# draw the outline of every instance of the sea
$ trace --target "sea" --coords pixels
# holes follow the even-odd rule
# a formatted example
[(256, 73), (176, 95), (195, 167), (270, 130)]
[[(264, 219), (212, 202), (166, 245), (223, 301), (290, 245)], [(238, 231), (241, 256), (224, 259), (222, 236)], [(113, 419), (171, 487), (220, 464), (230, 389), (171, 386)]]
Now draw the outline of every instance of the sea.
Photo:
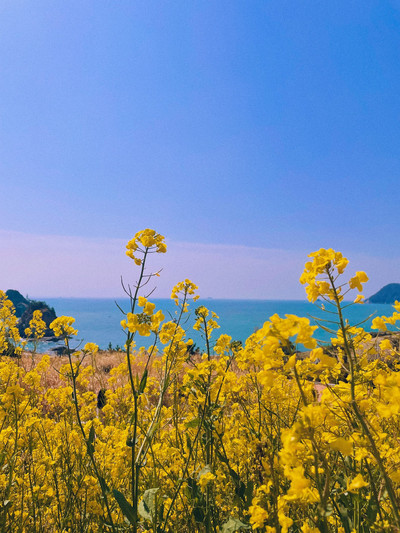
[[(321, 324), (337, 330), (335, 315), (321, 309), (321, 303), (312, 304), (306, 301), (292, 300), (251, 300), (211, 299), (200, 300), (190, 306), (183, 325), (189, 332), (186, 338), (192, 338), (197, 348), (204, 349), (204, 340), (199, 333), (192, 329), (195, 320), (194, 309), (200, 305), (204, 305), (219, 316), (218, 322), (221, 327), (213, 333), (214, 339), (223, 333), (230, 335), (233, 340), (238, 340), (243, 342), (273, 315), (277, 314), (283, 318), (287, 313), (309, 318), (313, 325), (317, 324), (316, 319), (328, 321)], [(128, 299), (58, 298), (43, 298), (48, 305), (54, 307), (57, 316), (65, 315), (75, 317), (75, 326), (78, 331), (77, 338), (71, 341), (71, 346), (76, 349), (88, 342), (94, 342), (102, 349), (123, 347), (126, 337), (120, 323), (124, 316), (122, 309), (125, 313), (129, 311), (129, 303)], [(363, 323), (365, 330), (370, 330), (372, 319), (376, 316), (391, 315), (394, 309), (390, 304), (354, 304), (344, 303), (344, 315), (352, 326)], [(171, 299), (151, 299), (156, 305), (156, 310), (161, 309), (167, 320), (175, 319), (177, 307)], [(331, 334), (320, 327), (313, 336), (322, 343), (330, 342)], [(45, 352), (56, 346), (47, 342), (40, 345), (39, 352)], [(150, 341), (147, 337), (135, 340), (138, 346), (148, 346)]]

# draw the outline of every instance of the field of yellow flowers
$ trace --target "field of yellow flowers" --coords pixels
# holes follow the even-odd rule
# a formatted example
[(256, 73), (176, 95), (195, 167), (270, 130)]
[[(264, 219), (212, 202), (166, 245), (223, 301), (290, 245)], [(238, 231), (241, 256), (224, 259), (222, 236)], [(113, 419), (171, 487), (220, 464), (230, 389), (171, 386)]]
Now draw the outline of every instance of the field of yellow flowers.
[[(76, 334), (73, 317), (58, 317), (51, 326), (55, 334), (63, 338), (69, 354), (58, 367), (48, 355), (21, 355), (24, 346), (18, 334), (13, 306), (0, 291), (0, 419), (0, 533), (84, 532), (225, 533), (250, 530), (267, 533), (400, 532), (400, 365), (397, 352), (389, 338), (374, 341), (361, 325), (350, 325), (346, 320), (346, 305), (362, 303), (362, 286), (368, 279), (364, 271), (346, 277), (347, 259), (337, 252), (323, 249), (311, 254), (300, 279), (311, 301), (323, 301), (328, 320), (320, 325), (332, 332), (332, 346), (318, 347), (310, 320), (292, 315), (273, 316), (242, 345), (218, 331), (218, 318), (210, 309), (195, 306), (197, 286), (185, 279), (171, 291), (177, 314), (169, 322), (148, 298), (153, 274), (146, 271), (148, 254), (166, 252), (164, 237), (152, 230), (142, 230), (127, 244), (127, 252), (139, 269), (137, 284), (127, 288), (132, 308), (121, 323), (126, 333), (125, 355), (110, 370), (99, 369), (98, 347), (91, 342), (78, 352), (71, 353), (68, 340)], [(200, 354), (191, 349), (185, 318), (192, 309), (196, 317), (195, 328), (201, 333), (205, 343)], [(393, 316), (374, 318), (373, 327), (382, 331), (400, 319), (400, 304), (396, 303)], [(39, 341), (45, 328), (39, 312), (35, 314), (27, 335)], [(140, 336), (152, 338), (152, 348), (140, 348)], [(296, 344), (309, 350), (299, 357)]]

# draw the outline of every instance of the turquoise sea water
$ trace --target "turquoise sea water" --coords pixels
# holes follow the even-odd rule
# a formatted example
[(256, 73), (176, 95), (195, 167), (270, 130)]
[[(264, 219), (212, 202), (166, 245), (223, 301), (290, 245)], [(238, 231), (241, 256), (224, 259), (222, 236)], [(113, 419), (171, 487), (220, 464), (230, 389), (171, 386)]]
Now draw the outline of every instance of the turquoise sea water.
[[(199, 305), (204, 305), (219, 315), (218, 323), (222, 327), (214, 333), (216, 337), (222, 333), (230, 334), (233, 339), (243, 341), (275, 313), (281, 315), (292, 314), (309, 317), (312, 323), (311, 315), (329, 320), (335, 320), (335, 316), (324, 312), (315, 305), (305, 301), (253, 300), (224, 300), (210, 299), (199, 301), (192, 305), (188, 318), (187, 327), (191, 327), (194, 322), (194, 309)], [(45, 298), (46, 302), (55, 308), (57, 316), (65, 315), (75, 317), (75, 325), (79, 332), (77, 338), (85, 342), (95, 342), (103, 349), (107, 348), (110, 342), (114, 346), (118, 345), (123, 346), (125, 339), (120, 323), (124, 317), (113, 299)], [(350, 323), (354, 325), (364, 320), (371, 315), (390, 315), (393, 311), (393, 306), (385, 304), (364, 304), (350, 306), (343, 311)], [(171, 300), (165, 299), (152, 299), (156, 304), (156, 309), (162, 309), (167, 319), (173, 318), (177, 308)], [(315, 337), (322, 341), (329, 341), (330, 335), (321, 329), (315, 332)], [(198, 346), (203, 347), (202, 340), (197, 332), (192, 330), (190, 336)], [(129, 300), (119, 299), (118, 303), (125, 311), (129, 310)], [(371, 317), (364, 326), (368, 331), (372, 321)], [(148, 339), (144, 337), (142, 345), (148, 345)], [(50, 347), (42, 346), (41, 351)]]

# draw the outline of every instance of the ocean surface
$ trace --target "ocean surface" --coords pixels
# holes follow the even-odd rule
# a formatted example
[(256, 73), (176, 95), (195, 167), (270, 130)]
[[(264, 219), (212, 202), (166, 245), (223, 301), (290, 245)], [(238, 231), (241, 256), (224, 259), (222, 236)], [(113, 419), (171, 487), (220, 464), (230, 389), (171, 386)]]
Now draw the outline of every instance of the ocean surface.
[[(200, 305), (204, 305), (219, 316), (218, 322), (221, 327), (214, 332), (215, 339), (220, 334), (225, 333), (242, 342), (257, 329), (275, 313), (283, 317), (287, 313), (309, 318), (314, 325), (313, 316), (329, 320), (336, 320), (335, 315), (324, 312), (317, 305), (306, 301), (250, 300), (207, 299), (199, 301), (191, 305), (185, 328), (191, 328), (194, 322), (194, 309)], [(107, 299), (60, 298), (44, 298), (46, 302), (55, 309), (57, 316), (65, 315), (75, 317), (75, 326), (78, 330), (77, 340), (71, 341), (72, 347), (77, 347), (78, 343), (95, 342), (103, 349), (107, 349), (110, 344), (114, 347), (124, 345), (125, 335), (121, 327), (120, 323), (124, 316), (117, 306), (115, 300)], [(351, 305), (345, 309), (344, 314), (351, 324), (355, 325), (365, 320), (364, 328), (369, 331), (373, 316), (390, 315), (393, 311), (393, 306), (386, 304), (358, 304)], [(167, 320), (174, 318), (177, 307), (170, 299), (152, 299), (156, 304), (156, 310), (161, 308)], [(192, 338), (197, 346), (204, 348), (204, 342), (199, 333), (191, 329), (188, 338)], [(319, 341), (329, 341), (331, 335), (320, 328), (313, 334)], [(125, 312), (129, 311), (129, 300), (120, 299), (116, 301)], [(137, 345), (149, 346), (149, 338), (140, 339), (136, 338)], [(49, 343), (45, 343), (39, 349), (43, 352), (54, 346)], [(335, 329), (335, 325), (329, 324)]]

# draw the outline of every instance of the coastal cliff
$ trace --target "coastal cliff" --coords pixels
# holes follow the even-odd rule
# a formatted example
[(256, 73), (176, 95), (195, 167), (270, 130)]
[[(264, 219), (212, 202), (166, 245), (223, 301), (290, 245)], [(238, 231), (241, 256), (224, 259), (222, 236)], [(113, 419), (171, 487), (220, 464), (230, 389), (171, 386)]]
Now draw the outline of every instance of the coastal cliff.
[(367, 299), (366, 299), (365, 303), (373, 303), (392, 304), (396, 301), (400, 301), (400, 283), (391, 283), (386, 285), (382, 288), (376, 293), (371, 296)]
[(46, 302), (26, 299), (19, 291), (12, 289), (6, 291), (7, 298), (13, 303), (16, 311), (16, 315), (19, 319), (18, 325), (19, 333), (23, 338), (25, 335), (25, 330), (29, 325), (29, 323), (33, 316), (33, 312), (37, 310), (41, 311), (42, 315), (42, 318), (46, 324), (47, 328), (45, 334), (46, 337), (53, 337), (54, 333), (50, 330), (49, 326), (53, 320), (57, 317), (54, 309), (46, 304)]

